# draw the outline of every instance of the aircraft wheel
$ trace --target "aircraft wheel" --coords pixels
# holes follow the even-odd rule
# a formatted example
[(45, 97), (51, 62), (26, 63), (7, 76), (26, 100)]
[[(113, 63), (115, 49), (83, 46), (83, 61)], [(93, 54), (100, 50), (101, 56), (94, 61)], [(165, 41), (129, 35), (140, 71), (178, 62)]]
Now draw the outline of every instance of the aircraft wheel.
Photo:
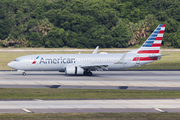
[(92, 76), (92, 72), (89, 71), (87, 75), (90, 76)]
[(24, 76), (27, 74), (24, 72), (21, 74)]
[(88, 72), (86, 71), (84, 71), (84, 75), (88, 75)]

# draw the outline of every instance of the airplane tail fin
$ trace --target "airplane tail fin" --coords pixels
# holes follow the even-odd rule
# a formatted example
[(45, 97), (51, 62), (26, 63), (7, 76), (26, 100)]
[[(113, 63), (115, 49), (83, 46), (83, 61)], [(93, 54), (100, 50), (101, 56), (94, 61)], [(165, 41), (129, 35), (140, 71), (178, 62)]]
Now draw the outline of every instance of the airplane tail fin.
[(162, 41), (166, 25), (167, 24), (160, 24), (149, 37), (139, 49), (137, 50), (137, 54), (160, 54), (160, 48)]

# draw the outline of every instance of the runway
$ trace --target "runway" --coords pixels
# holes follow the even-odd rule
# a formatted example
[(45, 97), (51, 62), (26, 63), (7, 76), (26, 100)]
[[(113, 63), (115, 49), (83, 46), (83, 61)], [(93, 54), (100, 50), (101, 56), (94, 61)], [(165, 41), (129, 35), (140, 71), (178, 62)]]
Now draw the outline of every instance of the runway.
[(112, 113), (131, 112), (151, 112), (156, 113), (163, 112), (161, 113), (170, 112), (180, 112), (180, 99), (117, 99), (111, 100), (10, 100), (0, 101), (0, 113), (70, 113), (86, 113), (107, 112)]
[(180, 71), (103, 71), (93, 72), (93, 76), (68, 76), (63, 73), (47, 71), (28, 71), (26, 76), (22, 76), (20, 72), (14, 71), (0, 71), (0, 88), (69, 88), (90, 89), (124, 89), (145, 90), (180, 90)]
[[(46, 71), (36, 72), (38, 71), (31, 72), (27, 72), (27, 76), (22, 76), (21, 73), (14, 71), (0, 71), (0, 88), (7, 88), (11, 87), (18, 88), (16, 87), (25, 88), (69, 88), (92, 89), (125, 89), (148, 90), (180, 90), (180, 71), (108, 71), (92, 72), (95, 74), (92, 76), (68, 76), (63, 73)], [(0, 113), (87, 113), (106, 112), (110, 113), (133, 112), (151, 112), (155, 113), (164, 112), (180, 112), (180, 99), (112, 99), (90, 100), (42, 100), (36, 99), (38, 100), (0, 100)]]

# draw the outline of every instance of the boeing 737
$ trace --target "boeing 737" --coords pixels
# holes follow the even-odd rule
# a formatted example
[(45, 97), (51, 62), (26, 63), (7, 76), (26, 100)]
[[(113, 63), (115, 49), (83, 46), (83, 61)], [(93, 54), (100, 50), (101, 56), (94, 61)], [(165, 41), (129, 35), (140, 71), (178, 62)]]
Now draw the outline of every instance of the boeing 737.
[(65, 74), (70, 75), (86, 75), (91, 76), (92, 74), (91, 70), (92, 71), (115, 70), (120, 70), (125, 68), (129, 68), (151, 63), (160, 59), (162, 55), (160, 53), (160, 48), (162, 41), (166, 25), (164, 24), (160, 24), (148, 38), (144, 43), (139, 49), (135, 50), (125, 53), (114, 54), (102, 53), (97, 54), (98, 48), (98, 47), (94, 50), (93, 54), (47, 54), (29, 55), (20, 57), (9, 63), (8, 62), (8, 66), (12, 68), (22, 72), (22, 75), (26, 75), (26, 71), (54, 71), (65, 72)]

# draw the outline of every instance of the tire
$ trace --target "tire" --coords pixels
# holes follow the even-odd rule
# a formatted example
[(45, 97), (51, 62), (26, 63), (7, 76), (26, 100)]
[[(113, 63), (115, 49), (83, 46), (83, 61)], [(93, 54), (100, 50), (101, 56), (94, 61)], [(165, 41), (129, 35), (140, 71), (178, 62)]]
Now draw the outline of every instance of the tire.
[(88, 72), (86, 71), (84, 71), (84, 75), (88, 75)]
[(27, 74), (24, 72), (21, 74), (24, 76)]
[(92, 76), (92, 72), (89, 71), (87, 75), (90, 76)]

